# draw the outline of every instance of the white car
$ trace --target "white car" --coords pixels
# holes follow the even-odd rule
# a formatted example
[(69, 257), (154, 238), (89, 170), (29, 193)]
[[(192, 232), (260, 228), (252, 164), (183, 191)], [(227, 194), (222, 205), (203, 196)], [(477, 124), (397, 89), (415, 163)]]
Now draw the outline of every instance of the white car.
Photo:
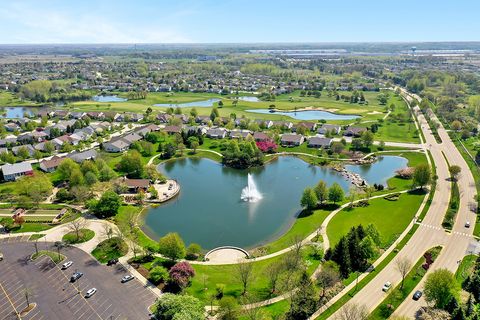
[(121, 282), (124, 283), (125, 283), (135, 278), (134, 277), (133, 275), (127, 275), (123, 277), (122, 276)]
[(392, 282), (387, 281), (389, 282), (386, 282), (382, 288), (382, 291), (386, 292), (390, 289), (392, 284), (390, 283)]
[(96, 288), (92, 288), (90, 289), (86, 292), (86, 293), (85, 297), (88, 298), (94, 295), (97, 291), (97, 289)]
[(69, 262), (65, 262), (62, 266), (61, 269), (64, 270), (68, 268), (73, 265), (73, 261), (67, 261)]
[(0, 261), (4, 260), (3, 259), (3, 253), (0, 252)]
[(466, 221), (465, 226), (466, 228), (470, 228), (470, 222), (468, 221)]

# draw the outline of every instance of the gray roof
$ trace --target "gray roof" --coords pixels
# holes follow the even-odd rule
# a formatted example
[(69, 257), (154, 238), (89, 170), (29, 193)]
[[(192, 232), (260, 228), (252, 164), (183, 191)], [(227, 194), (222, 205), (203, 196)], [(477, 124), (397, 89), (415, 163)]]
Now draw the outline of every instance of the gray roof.
[(326, 147), (331, 145), (332, 139), (328, 138), (320, 137), (311, 137), (308, 141), (308, 145), (313, 145), (322, 146)]
[(74, 152), (70, 154), (67, 156), (76, 162), (81, 162), (85, 160), (94, 159), (97, 157), (97, 153), (96, 150), (92, 149), (81, 152)]
[(0, 167), (2, 171), (4, 176), (9, 175), (21, 173), (29, 171), (33, 171), (33, 169), (30, 163), (28, 162), (20, 162), (22, 163), (8, 164), (4, 165)]

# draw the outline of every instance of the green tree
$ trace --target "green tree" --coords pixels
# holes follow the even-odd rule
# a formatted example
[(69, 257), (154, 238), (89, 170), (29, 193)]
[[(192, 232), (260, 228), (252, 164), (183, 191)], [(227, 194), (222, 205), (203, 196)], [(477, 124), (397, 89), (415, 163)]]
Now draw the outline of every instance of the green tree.
[(457, 165), (451, 165), (450, 167), (449, 165), (449, 170), (450, 174), (454, 180), (457, 180), (458, 176), (459, 175), (461, 171), (461, 167)]
[(113, 216), (117, 213), (122, 201), (119, 195), (112, 191), (106, 191), (99, 200), (94, 203), (91, 209), (95, 215), (101, 218), (105, 218)]
[(169, 293), (163, 294), (161, 299), (158, 299), (155, 310), (155, 315), (157, 319), (166, 320), (197, 320), (204, 319), (204, 315), (205, 311), (204, 306), (198, 299), (192, 296), (186, 295), (177, 295)]
[(413, 175), (413, 186), (416, 186), (420, 188), (423, 188), (431, 182), (431, 170), (428, 164), (419, 164), (419, 165), (415, 167)]
[(361, 139), (363, 143), (363, 145), (367, 148), (368, 148), (372, 145), (374, 138), (374, 134), (370, 131), (366, 131), (361, 135)]
[(333, 183), (331, 187), (329, 188), (328, 199), (334, 203), (335, 205), (335, 203), (343, 201), (344, 196), (344, 192), (340, 185), (337, 183)]
[(298, 288), (292, 296), (289, 311), (285, 315), (285, 319), (287, 320), (308, 319), (317, 309), (317, 302), (316, 298), (317, 294), (313, 285), (308, 275), (304, 272), (301, 276), (299, 283)]
[(320, 180), (315, 187), (314, 190), (316, 194), (318, 200), (320, 204), (323, 204), (328, 198), (328, 188), (326, 184), (323, 180)]
[(118, 170), (125, 173), (129, 178), (141, 178), (144, 173), (144, 168), (141, 156), (139, 152), (135, 150), (133, 150), (123, 155), (118, 165)]
[(23, 160), (28, 158), (30, 155), (29, 151), (24, 145), (17, 150), (17, 156), (21, 159)]
[(434, 303), (436, 308), (444, 309), (452, 297), (457, 298), (459, 294), (460, 289), (453, 273), (446, 269), (438, 269), (427, 276), (424, 287), (425, 298), (427, 302)]
[(235, 298), (228, 296), (227, 297), (223, 297), (219, 302), (218, 319), (223, 320), (235, 320), (239, 319), (240, 313), (240, 307), (238, 303)]
[(159, 252), (164, 256), (174, 261), (185, 258), (186, 252), (185, 245), (178, 233), (167, 233), (164, 237), (160, 238), (159, 243)]
[(161, 266), (156, 266), (150, 270), (148, 279), (152, 282), (152, 283), (157, 284), (161, 282), (166, 283), (169, 279), (169, 275), (168, 271), (165, 267)]
[(69, 158), (65, 158), (60, 164), (57, 169), (56, 171), (62, 181), (69, 181), (70, 179), (71, 173), (76, 170), (79, 170), (79, 165), (71, 159)]
[(312, 210), (316, 207), (318, 200), (315, 192), (312, 188), (308, 187), (304, 189), (300, 203), (300, 205), (308, 210)]
[(31, 202), (38, 204), (42, 200), (49, 196), (52, 192), (53, 188), (51, 181), (47, 175), (43, 173), (39, 172), (32, 176), (24, 176), (17, 180), (16, 184), (16, 188), (19, 195), (25, 196), (29, 198)]

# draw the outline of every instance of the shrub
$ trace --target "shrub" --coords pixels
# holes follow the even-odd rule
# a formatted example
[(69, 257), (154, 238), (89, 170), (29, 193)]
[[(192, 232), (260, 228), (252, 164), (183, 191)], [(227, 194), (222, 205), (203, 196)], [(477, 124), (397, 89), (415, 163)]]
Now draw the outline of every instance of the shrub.
[(183, 289), (184, 288), (189, 284), (191, 278), (195, 275), (195, 271), (191, 265), (187, 262), (179, 262), (172, 267), (169, 272), (171, 282)]
[(169, 274), (167, 269), (162, 266), (157, 266), (150, 270), (150, 271), (148, 279), (153, 283), (156, 285), (162, 282), (166, 283), (169, 279)]
[(202, 251), (202, 249), (200, 245), (195, 243), (193, 243), (189, 245), (186, 251), (186, 259), (191, 260), (197, 260), (199, 257)]

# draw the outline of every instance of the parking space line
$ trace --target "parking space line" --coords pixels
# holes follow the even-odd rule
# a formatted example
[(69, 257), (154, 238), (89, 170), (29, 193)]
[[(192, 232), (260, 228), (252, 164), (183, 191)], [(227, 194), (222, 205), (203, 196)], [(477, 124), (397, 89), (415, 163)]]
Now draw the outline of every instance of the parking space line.
[(6, 297), (10, 303), (16, 314), (19, 319), (20, 317), (20, 316), (17, 310), (14, 305), (10, 299), (9, 295), (8, 294), (3, 287), (3, 286), (0, 282), (0, 289), (2, 289)]

